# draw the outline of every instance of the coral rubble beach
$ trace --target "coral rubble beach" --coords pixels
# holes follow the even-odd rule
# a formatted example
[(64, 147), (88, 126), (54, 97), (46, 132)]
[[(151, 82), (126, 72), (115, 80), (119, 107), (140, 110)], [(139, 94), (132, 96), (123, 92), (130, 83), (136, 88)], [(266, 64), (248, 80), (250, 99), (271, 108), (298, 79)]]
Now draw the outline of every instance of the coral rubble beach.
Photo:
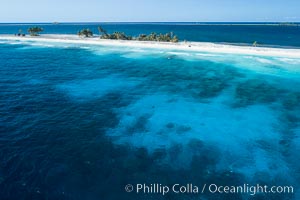
[(85, 38), (76, 36), (78, 35), (56, 34), (45, 34), (38, 36), (31, 36), (19, 37), (10, 35), (6, 35), (2, 34), (4, 35), (0, 35), (0, 40), (22, 41), (53, 42), (64, 43), (83, 44), (92, 45), (115, 46), (122, 46), (144, 48), (169, 49), (187, 51), (204, 52), (221, 53), (236, 54), (251, 55), (272, 56), (287, 57), (300, 58), (300, 49), (277, 48), (263, 47), (242, 46), (225, 44), (220, 44), (204, 42), (181, 42), (177, 43), (165, 42), (141, 41), (115, 40), (100, 39), (97, 37), (93, 37)]

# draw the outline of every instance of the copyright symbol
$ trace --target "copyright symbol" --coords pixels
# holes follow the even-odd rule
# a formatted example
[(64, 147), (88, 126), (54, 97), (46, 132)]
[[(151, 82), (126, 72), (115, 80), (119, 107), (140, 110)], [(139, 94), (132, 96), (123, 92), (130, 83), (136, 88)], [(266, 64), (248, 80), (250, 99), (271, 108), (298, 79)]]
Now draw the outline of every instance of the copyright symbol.
[(129, 184), (128, 183), (125, 187), (125, 191), (129, 193), (130, 192), (132, 192), (134, 188), (133, 185)]

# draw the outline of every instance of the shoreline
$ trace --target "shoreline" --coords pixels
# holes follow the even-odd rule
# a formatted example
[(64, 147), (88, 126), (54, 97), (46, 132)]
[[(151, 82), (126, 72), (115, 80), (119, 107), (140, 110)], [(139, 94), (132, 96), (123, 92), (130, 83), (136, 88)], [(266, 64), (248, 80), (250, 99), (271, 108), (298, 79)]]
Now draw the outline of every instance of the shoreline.
[(108, 46), (119, 46), (143, 48), (154, 49), (164, 49), (185, 51), (198, 52), (220, 53), (231, 54), (251, 55), (266, 56), (287, 57), (300, 58), (300, 49), (277, 48), (267, 47), (262, 47), (242, 46), (226, 44), (220, 44), (205, 42), (180, 42), (176, 43), (166, 42), (146, 41), (126, 40), (119, 40), (99, 39), (99, 37), (83, 38), (77, 35), (65, 34), (45, 34), (38, 36), (27, 36), (23, 37), (4, 34), (6, 35), (0, 35), (0, 40), (16, 41), (51, 42), (58, 43), (81, 44), (93, 45)]

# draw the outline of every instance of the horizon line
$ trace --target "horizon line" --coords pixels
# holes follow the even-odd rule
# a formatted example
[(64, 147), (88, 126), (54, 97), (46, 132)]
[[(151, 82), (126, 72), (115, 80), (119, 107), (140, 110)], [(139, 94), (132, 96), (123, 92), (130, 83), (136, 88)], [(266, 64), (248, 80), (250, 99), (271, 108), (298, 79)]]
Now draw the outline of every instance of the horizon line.
[(300, 26), (300, 22), (0, 22), (0, 26), (7, 25), (44, 25), (48, 26), (55, 25), (97, 25), (95, 24), (102, 25), (107, 25), (111, 24), (120, 25), (151, 25), (167, 25), (172, 26), (170, 25), (185, 26), (291, 26), (298, 27)]
[(300, 23), (300, 21), (50, 21), (44, 22), (40, 21), (42, 22), (0, 22), (0, 24), (16, 24), (14, 23), (23, 24), (42, 24), (65, 23)]

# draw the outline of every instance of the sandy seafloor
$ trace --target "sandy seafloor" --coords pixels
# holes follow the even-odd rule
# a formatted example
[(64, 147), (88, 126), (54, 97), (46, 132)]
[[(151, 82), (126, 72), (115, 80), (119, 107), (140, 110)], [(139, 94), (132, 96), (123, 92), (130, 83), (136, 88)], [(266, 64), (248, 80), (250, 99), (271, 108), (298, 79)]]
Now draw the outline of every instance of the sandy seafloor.
[[(142, 42), (99, 41), (95, 39), (83, 40), (67, 36), (58, 40), (58, 36), (48, 35), (37, 39), (0, 36), (0, 84), (1, 88), (0, 105), (1, 119), (0, 150), (0, 195), (5, 199), (43, 199), (114, 199), (122, 197), (122, 199), (189, 199), (300, 199), (299, 191), (300, 169), (299, 159), (300, 141), (300, 58), (299, 50), (286, 49), (243, 47), (202, 43), (163, 44)], [(154, 183), (173, 184), (177, 182), (198, 184), (209, 183), (232, 185), (244, 184), (293, 185), (295, 189), (295, 194), (259, 194), (255, 196), (244, 195), (190, 194), (161, 196), (156, 194), (144, 195), (125, 194), (124, 187), (127, 183), (141, 183)]]

